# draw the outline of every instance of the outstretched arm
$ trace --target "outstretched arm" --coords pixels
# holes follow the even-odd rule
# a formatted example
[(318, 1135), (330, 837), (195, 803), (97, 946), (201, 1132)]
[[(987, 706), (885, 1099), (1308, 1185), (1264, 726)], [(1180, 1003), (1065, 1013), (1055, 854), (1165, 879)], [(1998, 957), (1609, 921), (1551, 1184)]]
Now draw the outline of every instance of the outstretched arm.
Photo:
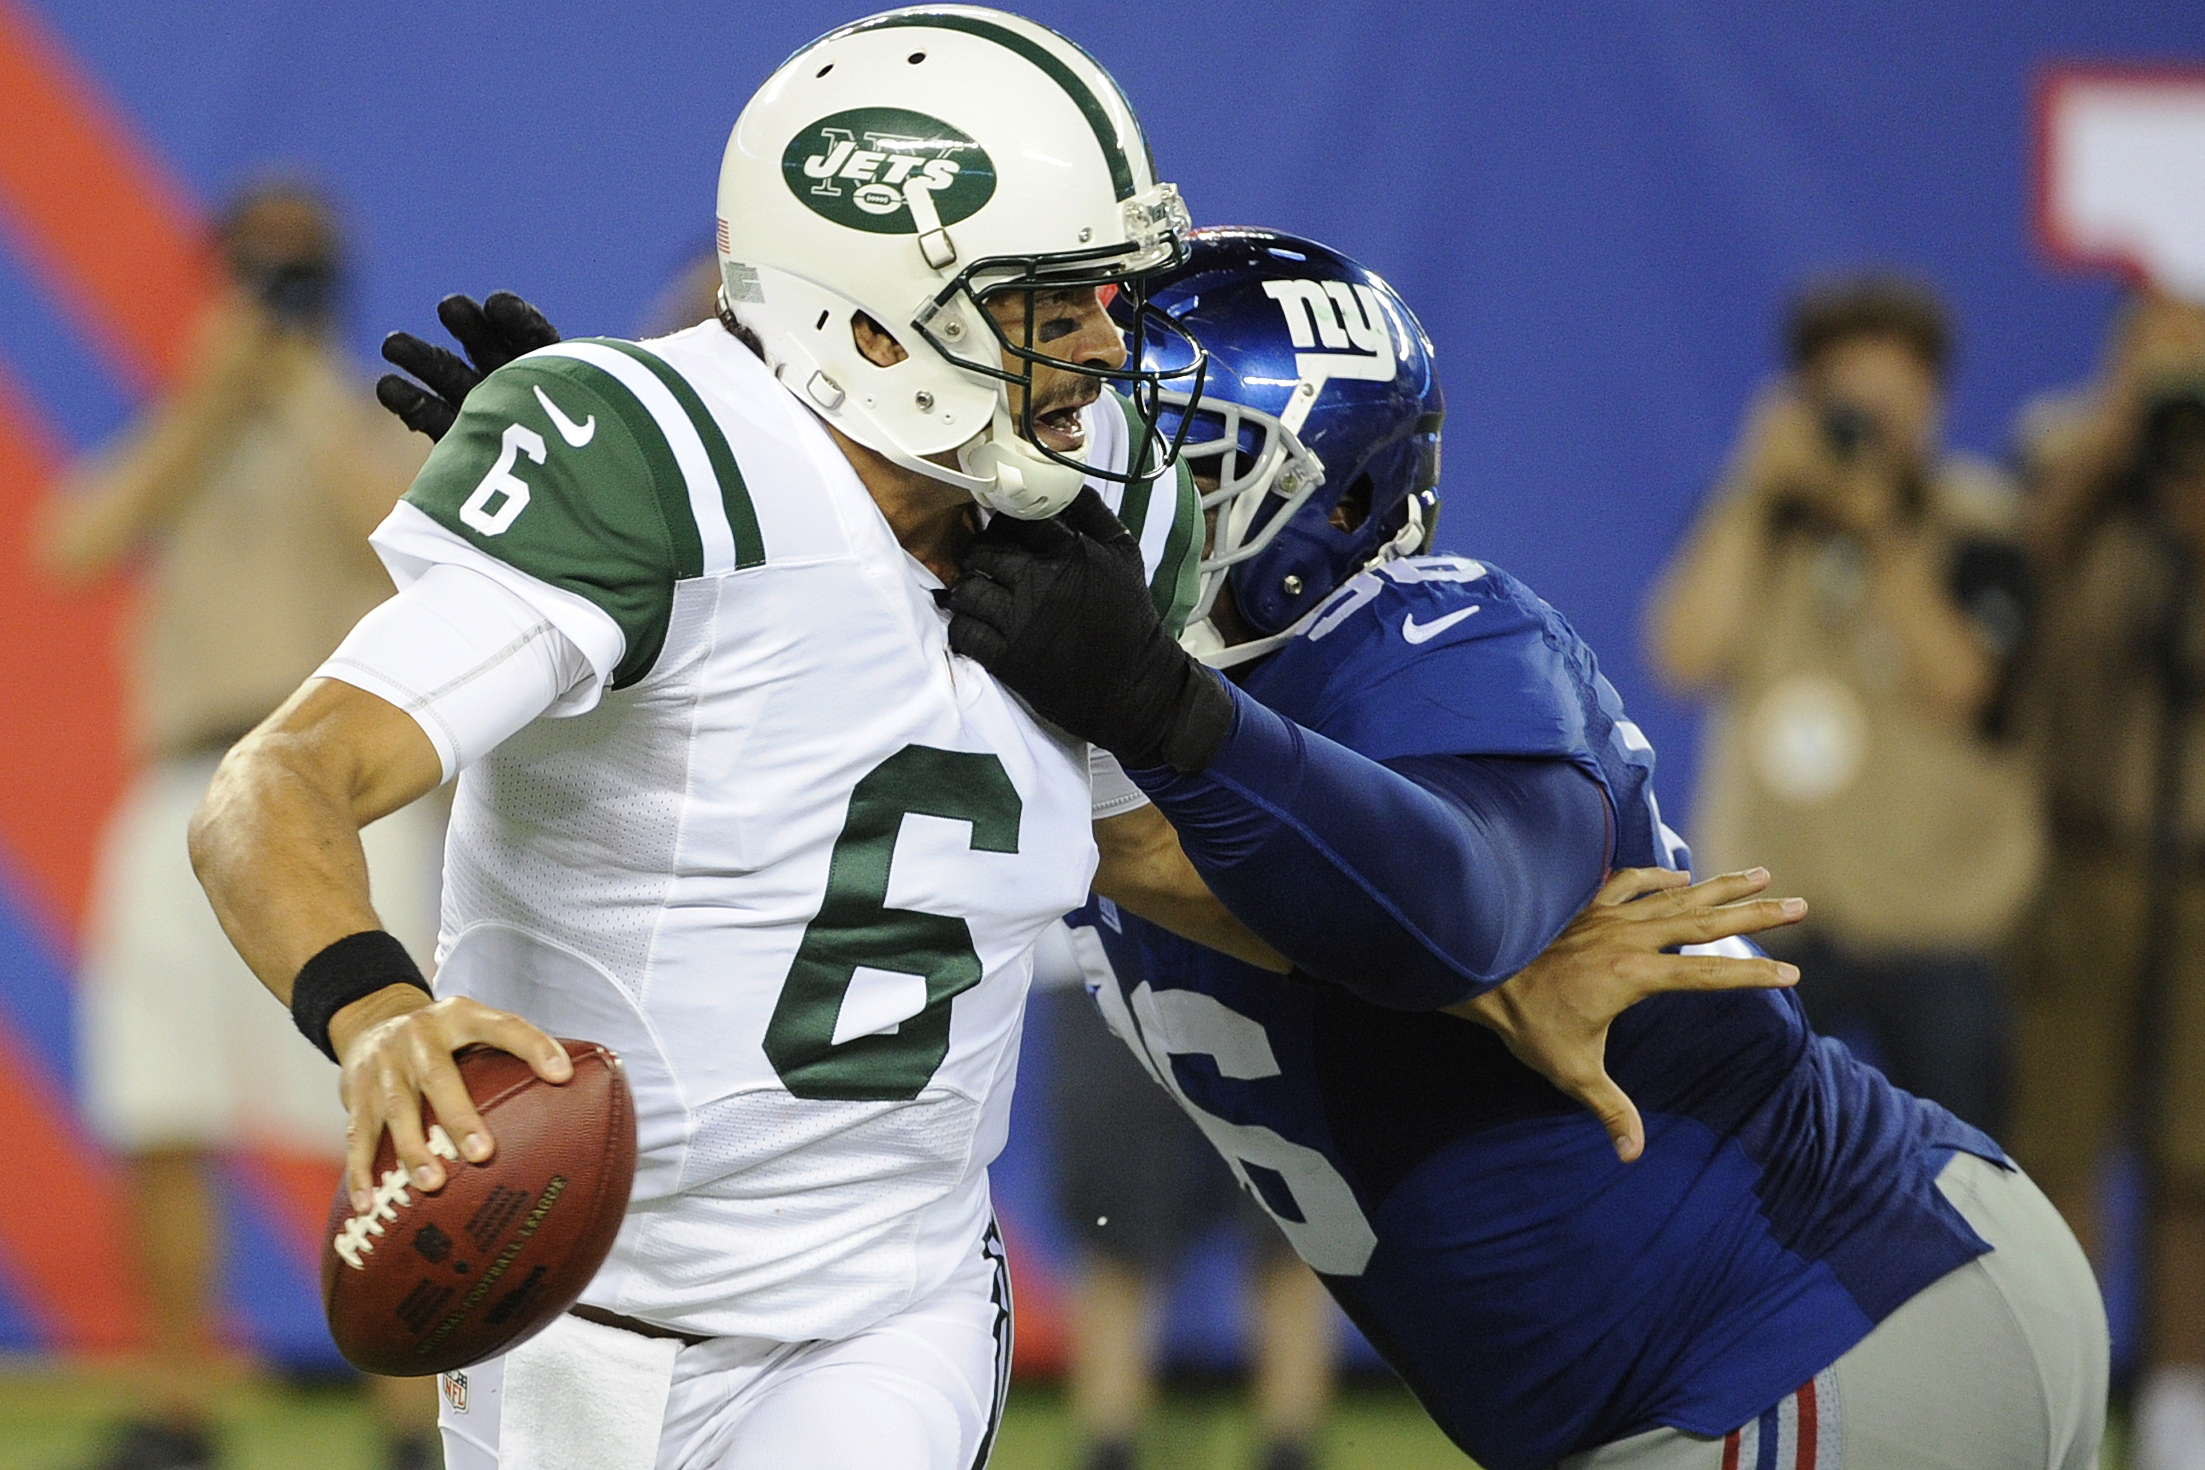
[[(1606, 1034), (1617, 1016), (1641, 1000), (1666, 991), (1786, 986), (1798, 980), (1798, 969), (1757, 954), (1674, 953), (1682, 945), (1700, 946), (1797, 922), (1807, 911), (1803, 899), (1758, 899), (1770, 876), (1763, 868), (1691, 884), (1690, 874), (1668, 869), (1624, 869), (1611, 876), (1551, 942), (1505, 981), (1445, 1010), (1493, 1030), (1519, 1060), (1596, 1115), (1625, 1163), (1644, 1153), (1644, 1125), (1635, 1105), (1606, 1072)], [(1264, 968), (1284, 972), (1290, 965), (1229, 912), (1205, 884), (1159, 811), (1150, 805), (1096, 826), (1105, 859), (1095, 886), (1126, 908), (1169, 930)], [(1500, 879), (1503, 887), (1526, 880), (1521, 873)]]
[(1605, 1071), (1605, 1042), (1614, 1018), (1642, 999), (1665, 991), (1787, 986), (1799, 979), (1798, 968), (1759, 955), (1669, 953), (1681, 945), (1704, 945), (1797, 922), (1807, 913), (1804, 899), (1754, 899), (1770, 879), (1764, 868), (1690, 884), (1689, 874), (1667, 869), (1623, 869), (1613, 876), (1572, 923), (1523, 971), (1473, 999), (1446, 1009), (1495, 1031), (1518, 1059), (1596, 1114), (1624, 1162), (1636, 1160), (1644, 1150), (1644, 1127), (1635, 1105)]
[[(1644, 1126), (1636, 1107), (1605, 1070), (1608, 1028), (1625, 1009), (1660, 991), (1789, 985), (1800, 972), (1764, 956), (1667, 953), (1797, 922), (1807, 912), (1803, 899), (1756, 900), (1770, 876), (1761, 868), (1691, 886), (1689, 873), (1629, 868), (1600, 883), (1598, 865), (1605, 850), (1605, 800), (1591, 779), (1564, 762), (1430, 758), (1377, 766), (1332, 745), (1291, 759), (1258, 757), (1247, 772), (1258, 791), (1236, 790), (1232, 780), (1172, 776), (1167, 785), (1198, 795), (1184, 841), (1192, 862), (1236, 916), (1311, 972), (1383, 1005), (1438, 995), (1480, 972), (1504, 977), (1441, 1009), (1493, 1029), (1518, 1059), (1595, 1113), (1626, 1163), (1644, 1150)], [(1203, 776), (1240, 760), (1235, 733)]]
[(1089, 491), (1056, 522), (994, 522), (966, 553), (965, 572), (949, 595), (952, 646), (988, 667), (1050, 719), (1120, 755), (1176, 824), (1184, 857), (1254, 933), (1313, 974), (1329, 975), (1383, 1005), (1452, 1009), (1496, 1030), (1520, 1059), (1595, 1111), (1628, 1161), (1644, 1146), (1636, 1112), (1604, 1072), (1605, 1035), (1614, 1015), (1655, 991), (1791, 984), (1798, 972), (1760, 957), (1667, 956), (1663, 950), (1793, 923), (1806, 912), (1800, 900), (1741, 902), (1768, 881), (1758, 870), (1653, 899), (1635, 897), (1688, 883), (1688, 875), (1642, 870), (1616, 876), (1571, 923), (1556, 919), (1556, 905), (1578, 903), (1600, 880), (1608, 849), (1605, 795), (1568, 762), (1439, 758), (1380, 765), (1279, 717), (1197, 667), (1167, 638), (1147, 604), (1137, 549)]
[(1152, 767), (1133, 774), (1176, 829), (1188, 859), (1230, 911), (1307, 973), (1340, 985), (1373, 1004), (1412, 1010), (1440, 1009), (1494, 986), (1529, 963), (1584, 905), (1605, 876), (1609, 841), (1606, 796), (1590, 776), (1563, 761), (1441, 757), (1380, 764), (1295, 724), (1235, 689), (1232, 730), (1199, 773)]
[(963, 574), (949, 593), (951, 646), (987, 666), (1047, 718), (1116, 754), (1175, 827), (1185, 854), (1219, 899), (1260, 938), (1303, 969), (1386, 1007), (1429, 1010), (1463, 1001), (1521, 969), (1556, 935), (1604, 879), (1608, 855), (1608, 808), (1599, 785), (1567, 762), (1442, 759), (1385, 766), (1285, 719), (1194, 663), (1167, 635), (1149, 604), (1138, 547), (1091, 491), (1053, 521), (994, 522), (967, 548)]

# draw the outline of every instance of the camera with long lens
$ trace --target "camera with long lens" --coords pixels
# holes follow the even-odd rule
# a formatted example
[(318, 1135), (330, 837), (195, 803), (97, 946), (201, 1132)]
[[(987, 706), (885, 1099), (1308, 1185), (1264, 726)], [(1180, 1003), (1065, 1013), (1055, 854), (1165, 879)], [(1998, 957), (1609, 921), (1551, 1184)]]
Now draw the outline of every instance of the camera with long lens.
[(308, 329), (324, 323), (333, 312), (339, 281), (334, 262), (311, 256), (291, 259), (263, 260), (243, 257), (232, 262), (240, 280), (280, 323), (295, 329)]
[(1819, 428), (1826, 450), (1841, 462), (1849, 462), (1880, 436), (1880, 426), (1872, 412), (1855, 404), (1835, 400), (1824, 407), (1819, 416)]
[[(1834, 398), (1815, 407), (1816, 433), (1827, 464), (1845, 478), (1869, 475), (1889, 486), (1897, 510), (1908, 518), (1918, 513), (1925, 503), (1927, 489), (1918, 465), (1892, 455), (1873, 452), (1888, 445), (1884, 422), (1876, 412), (1857, 403)], [(1775, 498), (1771, 510), (1771, 526), (1779, 532), (1843, 530), (1852, 525), (1852, 517), (1837, 512), (1825, 488), (1810, 485), (1785, 487)]]

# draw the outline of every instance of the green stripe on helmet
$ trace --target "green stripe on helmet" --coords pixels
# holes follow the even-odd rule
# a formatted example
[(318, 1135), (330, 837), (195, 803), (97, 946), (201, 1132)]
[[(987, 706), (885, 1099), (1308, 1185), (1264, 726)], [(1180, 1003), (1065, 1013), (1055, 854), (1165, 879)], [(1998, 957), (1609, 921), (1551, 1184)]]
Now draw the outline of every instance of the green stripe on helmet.
[[(912, 27), (957, 30), (998, 44), (1031, 61), (1068, 93), (1088, 122), (1105, 156), (1117, 200), (1126, 200), (1136, 192), (1131, 163), (1106, 110), (1094, 91), (1058, 55), (1016, 31), (991, 21), (965, 15), (941, 13), (895, 14), (851, 26), (837, 35), (857, 34), (883, 29)], [(1104, 70), (1129, 117), (1133, 115), (1114, 79)], [(1149, 161), (1151, 177), (1154, 173), (1152, 152)]]
[[(1137, 117), (1121, 85), (1117, 83), (1113, 74), (1089, 51), (1077, 41), (1058, 32), (1059, 37), (1076, 50), (1108, 80), (1129, 117)], [(1153, 183), (1159, 178), (1152, 145), (1143, 128), (1139, 132), (1149, 179)]]

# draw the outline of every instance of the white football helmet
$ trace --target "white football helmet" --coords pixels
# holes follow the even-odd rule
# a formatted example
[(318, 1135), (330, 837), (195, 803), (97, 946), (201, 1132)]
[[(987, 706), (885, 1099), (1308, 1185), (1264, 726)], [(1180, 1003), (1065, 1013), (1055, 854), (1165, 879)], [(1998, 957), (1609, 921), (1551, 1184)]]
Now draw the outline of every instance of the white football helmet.
[[(744, 107), (727, 144), (719, 185), (717, 239), (726, 305), (760, 340), (783, 385), (843, 433), (908, 468), (963, 487), (985, 506), (1022, 518), (1047, 517), (1068, 504), (1089, 474), (1128, 479), (1160, 473), (1177, 449), (1153, 431), (1163, 383), (1198, 392), (1204, 356), (1191, 341), (1191, 364), (1166, 373), (1142, 368), (1144, 334), (1185, 335), (1145, 304), (1146, 276), (1182, 261), (1190, 222), (1174, 185), (1157, 183), (1147, 144), (1125, 98), (1105, 69), (1065, 37), (1021, 17), (974, 6), (926, 6), (888, 12), (843, 26), (794, 54)], [(1134, 334), (1124, 369), (1061, 361), (1035, 345), (1030, 310), (1025, 341), (1011, 341), (981, 304), (998, 291), (1116, 287)], [(1036, 363), (1084, 374), (1128, 394), (1146, 428), (1122, 476), (1040, 443), (1034, 431), (1031, 380)], [(908, 357), (883, 368), (857, 350), (852, 319), (861, 311), (897, 339)]]

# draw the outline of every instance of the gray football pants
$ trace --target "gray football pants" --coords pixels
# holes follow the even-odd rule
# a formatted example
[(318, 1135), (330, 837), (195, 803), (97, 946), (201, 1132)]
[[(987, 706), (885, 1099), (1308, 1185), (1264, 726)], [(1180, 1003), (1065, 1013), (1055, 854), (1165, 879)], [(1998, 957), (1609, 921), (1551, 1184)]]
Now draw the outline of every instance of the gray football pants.
[(1958, 1153), (1938, 1178), (1939, 1188), (1994, 1250), (1937, 1281), (1908, 1301), (1831, 1367), (1771, 1411), (1727, 1436), (1708, 1438), (1666, 1428), (1621, 1440), (1562, 1462), (1562, 1470), (2032, 1470), (2095, 1470), (2104, 1426), (2108, 1370), (2108, 1334), (2102, 1301), (2089, 1265), (2061, 1217), (2028, 1176)]

